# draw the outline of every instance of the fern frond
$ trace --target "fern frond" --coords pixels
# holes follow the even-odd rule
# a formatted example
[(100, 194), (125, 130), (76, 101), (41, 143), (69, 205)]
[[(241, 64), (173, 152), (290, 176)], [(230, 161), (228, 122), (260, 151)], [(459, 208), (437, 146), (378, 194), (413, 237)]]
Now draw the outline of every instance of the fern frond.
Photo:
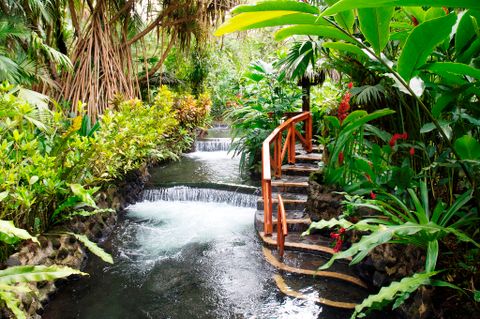
[(380, 309), (387, 303), (395, 301), (395, 306), (398, 306), (409, 297), (409, 295), (423, 285), (429, 285), (431, 277), (439, 273), (438, 270), (437, 272), (421, 273), (417, 273), (410, 277), (403, 278), (400, 282), (394, 282), (386, 287), (382, 287), (378, 293), (370, 296), (363, 300), (363, 302), (355, 307), (355, 311), (350, 318), (361, 318), (367, 315), (363, 312), (367, 309)]

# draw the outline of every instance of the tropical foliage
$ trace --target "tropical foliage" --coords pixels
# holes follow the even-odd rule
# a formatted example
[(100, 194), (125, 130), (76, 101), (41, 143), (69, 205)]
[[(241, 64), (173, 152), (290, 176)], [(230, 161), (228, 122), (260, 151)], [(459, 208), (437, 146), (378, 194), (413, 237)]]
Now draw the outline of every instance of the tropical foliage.
[[(478, 234), (471, 225), (478, 225), (480, 140), (478, 107), (479, 95), (478, 57), (480, 53), (477, 22), (480, 6), (476, 1), (393, 1), (368, 1), (338, 0), (316, 5), (294, 1), (268, 1), (239, 6), (232, 10), (232, 18), (217, 29), (216, 35), (257, 28), (278, 27), (274, 35), (277, 40), (313, 41), (319, 46), (311, 49), (295, 43), (299, 58), (289, 60), (302, 65), (311, 60), (301, 50), (313, 52), (327, 64), (347, 76), (352, 83), (342, 94), (337, 111), (325, 118), (328, 129), (319, 140), (327, 146), (322, 182), (334, 184), (347, 191), (345, 219), (315, 222), (310, 228), (341, 227), (366, 233), (359, 241), (346, 250), (335, 255), (325, 268), (338, 258), (353, 257), (352, 264), (365, 258), (372, 249), (384, 243), (399, 243), (419, 246), (425, 250), (426, 260), (424, 269), (417, 269), (418, 273), (382, 289), (358, 306), (352, 317), (363, 316), (366, 308), (376, 308), (394, 300), (394, 308), (399, 306), (421, 285), (455, 286), (438, 278), (453, 278), (436, 268), (445, 266), (441, 260), (448, 254), (461, 254), (451, 250), (451, 240), (471, 251), (478, 251)], [(455, 269), (449, 268), (446, 272), (451, 274), (464, 269), (460, 257)], [(460, 281), (454, 283), (466, 288), (468, 283)], [(469, 275), (472, 281), (476, 273), (470, 271)]]

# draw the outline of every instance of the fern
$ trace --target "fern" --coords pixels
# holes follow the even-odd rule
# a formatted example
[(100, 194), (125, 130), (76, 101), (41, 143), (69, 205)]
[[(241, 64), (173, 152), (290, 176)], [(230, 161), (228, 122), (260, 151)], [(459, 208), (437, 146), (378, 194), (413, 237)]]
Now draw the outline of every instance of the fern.
[(367, 85), (358, 87), (352, 89), (352, 94), (357, 104), (365, 105), (368, 104), (373, 104), (377, 105), (381, 103), (385, 96), (385, 89), (382, 84), (378, 84), (374, 86)]
[(430, 278), (439, 273), (438, 270), (437, 272), (421, 273), (417, 273), (410, 277), (403, 278), (400, 282), (394, 282), (386, 287), (382, 287), (378, 293), (370, 296), (363, 300), (363, 302), (355, 307), (355, 311), (350, 318), (361, 318), (367, 315), (363, 312), (367, 309), (381, 309), (387, 303), (395, 301), (394, 308), (398, 307), (402, 303), (409, 297), (411, 293), (418, 289), (421, 286), (430, 284)]

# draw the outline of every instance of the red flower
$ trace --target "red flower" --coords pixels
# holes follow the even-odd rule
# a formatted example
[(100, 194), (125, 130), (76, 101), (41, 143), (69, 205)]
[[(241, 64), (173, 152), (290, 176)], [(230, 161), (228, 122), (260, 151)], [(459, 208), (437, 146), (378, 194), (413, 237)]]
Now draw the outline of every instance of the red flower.
[(338, 161), (340, 165), (342, 165), (344, 161), (344, 153), (342, 152), (340, 152), (338, 156)]
[(408, 133), (405, 132), (401, 134), (399, 133), (395, 133), (392, 137), (389, 142), (390, 147), (393, 148), (395, 145), (397, 140), (401, 139), (405, 140), (408, 139)]
[(349, 103), (351, 98), (351, 94), (348, 92), (347, 92), (342, 99), (342, 100), (339, 106), (337, 116), (339, 119), (341, 123), (342, 123), (345, 118), (347, 117), (350, 107)]
[(409, 151), (410, 155), (410, 156), (414, 156), (415, 152), (415, 150), (412, 146)]
[(333, 232), (331, 232), (330, 235), (330, 237), (334, 239), (338, 239), (340, 236), (341, 235)]
[(343, 243), (343, 240), (342, 239), (338, 239), (334, 248), (333, 249), (334, 252), (336, 253), (340, 251), (342, 247)]
[(346, 230), (346, 229), (342, 227), (342, 228), (339, 229), (339, 234), (344, 234)]
[(418, 20), (413, 16), (412, 15), (411, 19), (414, 26), (418, 26), (419, 24)]
[(351, 82), (348, 83), (348, 88), (351, 89), (352, 89), (353, 85), (353, 83)]
[(372, 200), (375, 200), (377, 195), (372, 191), (371, 190), (370, 196)]

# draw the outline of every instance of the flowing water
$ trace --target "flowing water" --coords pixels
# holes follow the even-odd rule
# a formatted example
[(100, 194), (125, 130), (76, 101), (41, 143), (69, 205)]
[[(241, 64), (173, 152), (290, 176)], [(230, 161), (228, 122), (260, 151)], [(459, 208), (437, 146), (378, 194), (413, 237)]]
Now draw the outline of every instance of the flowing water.
[[(333, 319), (348, 318), (348, 313), (322, 306), (312, 301), (299, 300), (284, 296), (278, 290), (272, 278), (277, 271), (264, 261), (260, 243), (256, 236), (253, 224), (256, 200), (256, 195), (222, 190), (202, 189), (181, 186), (170, 188), (152, 188), (144, 191), (142, 200), (128, 207), (126, 214), (120, 220), (111, 238), (103, 245), (114, 255), (115, 265), (108, 265), (93, 257), (85, 271), (91, 274), (65, 286), (48, 306), (43, 319), (64, 319), (77, 318), (94, 319), (177, 318), (248, 318), (253, 319), (268, 318), (303, 319), (318, 318)], [(180, 161), (210, 166), (222, 162), (225, 167), (235, 167), (239, 162), (235, 159), (218, 159), (201, 153), (215, 154), (220, 152), (196, 152), (195, 157), (188, 156)], [(200, 182), (215, 183), (229, 183), (242, 181), (237, 170), (220, 175), (190, 176)], [(156, 177), (164, 182), (173, 177), (166, 170), (176, 166), (188, 164), (172, 163), (156, 172)], [(302, 292), (318, 297), (318, 292), (306, 287)], [(312, 278), (291, 278), (285, 274), (286, 280), (308, 281)], [(190, 171), (181, 173), (179, 177), (186, 179)], [(219, 171), (220, 167), (211, 167), (212, 171)], [(344, 293), (348, 295), (348, 287), (344, 287)]]

